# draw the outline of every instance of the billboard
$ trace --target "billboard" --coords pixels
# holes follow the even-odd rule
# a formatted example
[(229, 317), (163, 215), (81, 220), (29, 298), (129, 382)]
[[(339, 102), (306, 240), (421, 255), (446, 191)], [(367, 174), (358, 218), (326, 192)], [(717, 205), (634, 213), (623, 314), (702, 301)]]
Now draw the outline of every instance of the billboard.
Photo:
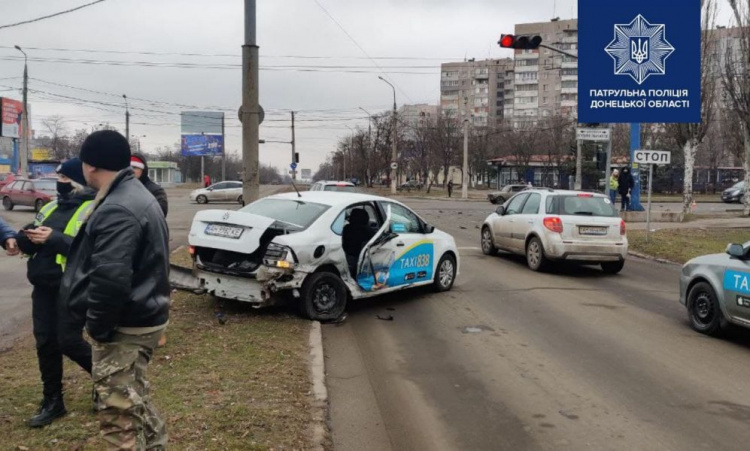
[(701, 98), (701, 0), (630, 0), (626, 2), (607, 2), (600, 0), (579, 0), (578, 121), (585, 123), (700, 123)]
[(22, 121), (23, 103), (19, 101), (7, 98), (0, 98), (0, 136), (15, 138), (19, 139), (22, 127)]
[(32, 161), (49, 161), (55, 159), (51, 149), (39, 148), (35, 148), (31, 150), (31, 157)]
[(181, 133), (184, 135), (216, 134), (221, 135), (223, 131), (222, 127), (224, 116), (224, 112), (198, 111), (186, 111), (181, 113)]
[(219, 135), (189, 135), (183, 134), (181, 140), (181, 154), (184, 156), (219, 156), (223, 154), (224, 144), (223, 136)]

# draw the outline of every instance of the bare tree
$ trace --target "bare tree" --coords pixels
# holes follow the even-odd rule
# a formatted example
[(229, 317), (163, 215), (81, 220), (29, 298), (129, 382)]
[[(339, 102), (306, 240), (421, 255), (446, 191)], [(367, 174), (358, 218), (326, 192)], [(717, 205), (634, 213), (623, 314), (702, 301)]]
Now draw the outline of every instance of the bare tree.
[[(737, 29), (732, 31), (736, 33), (736, 39), (727, 39), (728, 44), (725, 50), (722, 79), (731, 107), (742, 127), (744, 139), (744, 149), (745, 187), (750, 186), (750, 0), (728, 0)], [(750, 196), (745, 196), (744, 215), (750, 215)], [(736, 44), (731, 44), (732, 40)]]
[(701, 122), (695, 123), (667, 124), (667, 129), (675, 141), (684, 152), (683, 213), (689, 213), (693, 200), (693, 179), (696, 155), (701, 147), (710, 127), (714, 115), (715, 81), (719, 74), (715, 72), (713, 45), (713, 26), (715, 22), (716, 8), (713, 0), (701, 1), (703, 8), (703, 25), (704, 33), (701, 46)]
[(56, 159), (62, 160), (66, 160), (70, 158), (70, 146), (61, 145), (61, 142), (64, 141), (67, 133), (63, 117), (58, 115), (54, 115), (42, 121), (43, 126), (50, 135), (51, 140), (50, 143), (52, 152)]

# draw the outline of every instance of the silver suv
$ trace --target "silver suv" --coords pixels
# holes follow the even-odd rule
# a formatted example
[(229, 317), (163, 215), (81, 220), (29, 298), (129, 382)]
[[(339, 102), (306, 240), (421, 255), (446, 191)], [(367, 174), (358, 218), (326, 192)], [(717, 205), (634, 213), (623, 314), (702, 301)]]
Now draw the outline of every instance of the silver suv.
[(552, 261), (565, 261), (589, 264), (600, 264), (605, 273), (616, 274), (623, 269), (628, 250), (625, 223), (620, 217), (609, 199), (605, 195), (581, 192), (532, 189), (515, 195), (486, 219), (481, 230), (481, 242), (483, 254), (494, 255), (499, 249), (526, 256), (529, 268), (535, 271), (543, 270)]

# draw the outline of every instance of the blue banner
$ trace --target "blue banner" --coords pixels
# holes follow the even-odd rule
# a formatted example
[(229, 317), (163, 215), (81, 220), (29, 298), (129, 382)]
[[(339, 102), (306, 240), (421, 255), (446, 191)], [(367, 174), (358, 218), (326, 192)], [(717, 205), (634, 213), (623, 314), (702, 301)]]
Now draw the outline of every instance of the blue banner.
[(222, 135), (182, 135), (181, 142), (181, 152), (183, 156), (219, 156), (223, 154), (224, 144)]
[(634, 0), (613, 2), (600, 0), (579, 0), (579, 16), (578, 105), (579, 123), (700, 123), (701, 99), (701, 11), (700, 0)]

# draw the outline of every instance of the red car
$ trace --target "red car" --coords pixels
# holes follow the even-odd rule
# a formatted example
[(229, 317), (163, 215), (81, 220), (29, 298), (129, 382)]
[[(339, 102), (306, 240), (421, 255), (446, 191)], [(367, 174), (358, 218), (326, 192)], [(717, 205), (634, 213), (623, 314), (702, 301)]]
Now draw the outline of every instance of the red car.
[(16, 206), (29, 206), (34, 208), (38, 212), (47, 203), (54, 199), (49, 195), (42, 191), (38, 190), (33, 181), (22, 179), (17, 178), (12, 182), (0, 189), (0, 197), (2, 198), (3, 206), (6, 210), (11, 210)]

